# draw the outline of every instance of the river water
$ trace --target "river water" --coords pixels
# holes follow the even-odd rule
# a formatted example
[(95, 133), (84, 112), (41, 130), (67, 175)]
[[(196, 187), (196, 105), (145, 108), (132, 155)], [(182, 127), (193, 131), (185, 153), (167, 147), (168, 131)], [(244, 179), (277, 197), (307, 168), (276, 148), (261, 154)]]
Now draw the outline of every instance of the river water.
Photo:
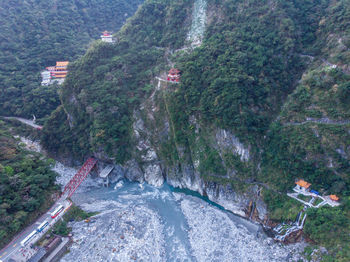
[[(289, 246), (285, 246), (275, 243), (262, 232), (261, 227), (244, 219), (234, 215), (211, 203), (202, 198), (190, 193), (177, 190), (166, 184), (158, 188), (149, 185), (130, 182), (121, 180), (107, 188), (102, 187), (99, 180), (88, 177), (82, 184), (72, 198), (74, 202), (86, 211), (93, 212), (100, 212), (88, 223), (83, 221), (70, 223), (73, 229), (74, 241), (69, 253), (65, 255), (61, 261), (69, 262), (74, 261), (193, 261), (216, 261), (220, 262), (229, 261), (296, 261), (300, 258), (298, 254), (302, 248), (300, 244)], [(62, 175), (58, 179), (58, 183), (65, 184), (76, 171), (57, 163), (55, 170)]]

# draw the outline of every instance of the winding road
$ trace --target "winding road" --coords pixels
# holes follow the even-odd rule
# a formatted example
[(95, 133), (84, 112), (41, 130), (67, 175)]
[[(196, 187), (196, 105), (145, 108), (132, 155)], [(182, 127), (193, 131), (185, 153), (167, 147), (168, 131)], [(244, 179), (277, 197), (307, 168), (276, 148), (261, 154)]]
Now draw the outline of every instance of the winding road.
[(30, 120), (18, 117), (4, 117), (4, 119), (13, 120), (17, 120), (25, 124), (37, 129), (42, 129), (42, 126), (35, 124), (33, 120)]
[[(30, 252), (30, 244), (34, 243), (41, 237), (58, 221), (59, 221), (66, 211), (71, 207), (72, 203), (64, 198), (59, 199), (50, 209), (33, 223), (20, 233), (14, 237), (12, 241), (0, 251), (0, 261), (7, 262), (12, 258), (16, 258), (15, 262), (16, 261), (27, 261), (27, 257)], [(37, 236), (24, 247), (21, 246), (21, 241), (25, 239), (31, 232), (35, 231), (40, 224), (46, 220), (49, 221), (49, 226), (45, 228), (42, 232), (37, 234)], [(52, 219), (51, 216), (51, 212), (60, 204), (64, 206), (64, 211), (59, 214), (56, 218)]]

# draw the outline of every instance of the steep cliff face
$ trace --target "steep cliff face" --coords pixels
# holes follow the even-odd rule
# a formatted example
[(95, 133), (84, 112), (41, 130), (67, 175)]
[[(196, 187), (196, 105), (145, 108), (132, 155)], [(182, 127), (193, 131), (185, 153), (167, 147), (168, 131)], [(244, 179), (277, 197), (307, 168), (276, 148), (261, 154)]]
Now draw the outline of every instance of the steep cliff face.
[[(173, 84), (158, 80), (153, 84), (157, 87), (149, 98), (141, 104), (139, 108), (135, 109), (133, 116), (133, 132), (132, 139), (135, 147), (132, 153), (132, 160), (128, 161), (124, 166), (127, 178), (141, 182), (145, 181), (158, 187), (165, 181), (175, 187), (191, 189), (209, 197), (210, 200), (214, 201), (235, 213), (244, 216), (249, 215), (249, 202), (257, 202), (258, 218), (262, 222), (266, 217), (266, 206), (258, 195), (259, 187), (255, 185), (247, 186), (240, 188), (239, 184), (244, 185), (244, 182), (235, 180), (237, 170), (232, 166), (226, 166), (223, 160), (226, 154), (230, 152), (238, 162), (249, 163), (250, 159), (250, 151), (231, 132), (216, 127), (208, 128), (201, 126), (195, 116), (191, 117), (190, 122), (193, 127), (193, 143), (185, 145), (175, 143), (175, 128), (168, 104), (170, 97), (177, 87)], [(209, 174), (202, 168), (207, 160), (203, 152), (211, 149), (215, 155), (210, 161), (218, 161), (219, 170), (212, 169)]]

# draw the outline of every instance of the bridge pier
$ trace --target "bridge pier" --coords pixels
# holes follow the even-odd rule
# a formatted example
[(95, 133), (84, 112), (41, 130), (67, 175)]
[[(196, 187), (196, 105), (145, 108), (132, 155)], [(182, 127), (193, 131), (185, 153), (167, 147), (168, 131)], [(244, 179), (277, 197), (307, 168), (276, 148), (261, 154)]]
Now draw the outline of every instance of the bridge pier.
[(105, 187), (109, 187), (109, 176), (105, 177), (107, 178), (103, 178), (103, 186)]

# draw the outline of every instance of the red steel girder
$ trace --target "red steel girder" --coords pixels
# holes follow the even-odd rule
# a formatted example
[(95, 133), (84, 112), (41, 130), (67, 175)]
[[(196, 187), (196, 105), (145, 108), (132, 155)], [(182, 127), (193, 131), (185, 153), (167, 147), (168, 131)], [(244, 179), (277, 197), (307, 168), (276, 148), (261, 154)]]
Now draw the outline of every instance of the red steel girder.
[(87, 176), (91, 171), (96, 164), (97, 162), (97, 160), (93, 158), (89, 158), (74, 176), (65, 187), (62, 194), (63, 195), (67, 194), (67, 197), (71, 197), (72, 195), (83, 181), (84, 181)]

